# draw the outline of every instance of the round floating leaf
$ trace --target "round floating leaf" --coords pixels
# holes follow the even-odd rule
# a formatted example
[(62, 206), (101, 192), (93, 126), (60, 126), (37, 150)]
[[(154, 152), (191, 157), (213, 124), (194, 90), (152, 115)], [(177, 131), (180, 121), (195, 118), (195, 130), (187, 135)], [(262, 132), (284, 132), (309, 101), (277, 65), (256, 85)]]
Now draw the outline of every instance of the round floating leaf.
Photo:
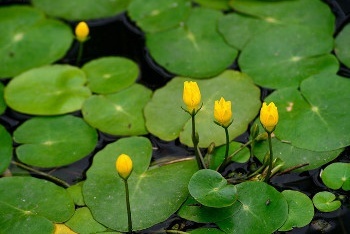
[(133, 162), (133, 171), (128, 179), (133, 228), (134, 231), (147, 228), (165, 220), (177, 210), (185, 200), (188, 195), (187, 185), (192, 175), (197, 169), (197, 164), (192, 160), (175, 163), (160, 167), (154, 167), (148, 169), (152, 154), (152, 146), (149, 140), (143, 137), (130, 137), (121, 139), (108, 145), (101, 151), (95, 155), (92, 165), (87, 172), (87, 179), (84, 183), (83, 190), (84, 199), (92, 214), (95, 219), (102, 224), (114, 230), (122, 231), (126, 232), (128, 230), (124, 183), (116, 171), (115, 166), (116, 157), (123, 153), (129, 155)]
[(250, 75), (258, 85), (270, 88), (298, 87), (301, 81), (312, 75), (326, 72), (337, 73), (339, 66), (338, 62), (334, 56), (329, 54), (333, 46), (333, 39), (331, 34), (327, 34), (321, 31), (314, 31), (309, 28), (295, 25), (280, 27), (276, 27), (262, 33), (251, 39), (242, 52), (238, 61), (242, 71)]
[(6, 104), (4, 98), (4, 86), (1, 82), (0, 84), (0, 115), (4, 113), (6, 108)]
[(85, 64), (82, 69), (86, 74), (88, 82), (88, 86), (92, 92), (102, 94), (113, 93), (132, 85), (135, 81), (139, 74), (139, 70), (137, 65), (133, 61), (126, 58), (118, 57), (106, 57), (93, 60)]
[(11, 6), (9, 7), (2, 7), (0, 10), (0, 35), (2, 35), (0, 42), (0, 56), (1, 58), (0, 77), (10, 77), (15, 76), (31, 68), (44, 65), (49, 64), (63, 57), (71, 45), (73, 38), (71, 30), (69, 26), (59, 21), (51, 19), (47, 19), (42, 12), (30, 7), (22, 6)]
[(11, 136), (1, 124), (0, 127), (0, 137), (1, 141), (0, 148), (0, 175), (9, 167), (12, 157), (12, 153), (13, 149), (12, 144), (12, 138)]
[(69, 20), (85, 20), (92, 19), (105, 18), (117, 15), (126, 10), (130, 0), (102, 0), (98, 1), (92, 0), (73, 0), (75, 1), (67, 0), (54, 1), (40, 0), (33, 0), (32, 3), (36, 8), (43, 10), (47, 14), (59, 18), (63, 18)]
[(238, 202), (234, 202), (233, 205), (227, 207), (217, 208), (204, 206), (196, 201), (193, 197), (189, 196), (188, 198), (178, 211), (178, 215), (183, 218), (189, 220), (200, 223), (212, 223), (223, 220), (231, 216), (240, 209), (240, 203)]
[[(228, 129), (230, 138), (233, 139), (246, 131), (248, 125), (254, 118), (257, 114), (261, 105), (260, 100), (260, 90), (254, 85), (249, 77), (242, 73), (230, 70), (228, 70), (216, 77), (211, 79), (196, 80), (201, 91), (203, 106), (196, 116), (196, 130), (199, 135), (199, 147), (208, 147), (213, 141), (217, 146), (225, 143), (225, 133), (223, 128), (213, 123), (214, 119), (213, 113), (214, 101), (218, 100), (222, 97), (232, 102), (233, 117), (234, 121)], [(180, 108), (184, 106), (182, 96), (184, 81), (191, 80), (187, 78), (178, 77), (173, 79), (164, 87), (155, 91), (151, 101), (146, 105), (145, 110), (146, 125), (148, 130), (153, 134), (164, 140), (170, 141), (180, 137), (180, 141), (187, 145), (192, 146), (191, 131), (191, 116)]]
[(66, 224), (68, 227), (77, 233), (96, 233), (106, 231), (107, 228), (96, 221), (93, 217), (90, 211), (87, 207), (77, 208), (72, 218), (67, 221)]
[(86, 87), (84, 85), (86, 81), (85, 74), (78, 68), (67, 65), (53, 65), (32, 69), (12, 79), (5, 88), (5, 100), (8, 106), (17, 111), (28, 114), (37, 115), (55, 115), (68, 113), (81, 109), (82, 103), (91, 95), (90, 90)]
[(210, 0), (194, 0), (194, 2), (195, 2), (205, 7), (206, 7), (219, 10), (229, 10), (230, 8), (229, 4), (229, 0), (218, 0), (214, 1)]
[(186, 20), (191, 10), (191, 2), (187, 0), (148, 0), (146, 5), (143, 0), (133, 0), (128, 8), (128, 13), (131, 19), (145, 32), (153, 32), (162, 31), (177, 26), (182, 22)]
[(315, 207), (322, 212), (331, 212), (336, 210), (341, 207), (341, 202), (334, 199), (336, 198), (334, 194), (326, 191), (322, 191), (324, 192), (319, 192), (315, 194), (312, 200), (314, 204)]
[(16, 150), (18, 158), (23, 162), (30, 165), (41, 167), (56, 167), (70, 164), (86, 156), (94, 149), (97, 142), (97, 131), (88, 125), (80, 118), (67, 115), (69, 116), (45, 117), (34, 117), (24, 123), (15, 130), (14, 135), (14, 140), (22, 145), (18, 146)]
[(223, 71), (232, 64), (237, 55), (237, 50), (227, 45), (222, 37), (217, 31), (217, 21), (222, 14), (221, 12), (209, 9), (201, 8), (194, 8), (186, 22), (178, 27), (165, 31), (154, 33), (150, 33), (146, 35), (146, 43), (151, 55), (155, 61), (169, 71), (176, 74), (197, 78), (210, 77), (218, 74)]
[(216, 171), (209, 169), (200, 170), (193, 175), (189, 183), (188, 188), (191, 195), (200, 203), (205, 206), (218, 208), (225, 207), (232, 205), (237, 199), (236, 189), (235, 186), (228, 184), (226, 179), (222, 175)]
[(282, 89), (274, 92), (265, 100), (268, 102), (273, 101), (278, 108), (279, 114), (279, 122), (274, 133), (278, 139), (289, 142), (295, 147), (316, 151), (332, 151), (350, 145), (350, 122), (348, 121), (348, 113), (350, 113), (350, 106), (347, 104), (350, 103), (350, 80), (338, 76), (334, 74), (328, 74), (326, 73), (311, 77), (301, 83), (300, 90), (292, 88)]
[(188, 231), (188, 233), (193, 234), (222, 234), (226, 232), (224, 232), (219, 229), (213, 228), (198, 228), (200, 229), (196, 229), (194, 230)]
[(114, 135), (124, 136), (129, 135), (139, 135), (148, 133), (145, 127), (144, 119), (142, 111), (151, 96), (151, 91), (148, 89), (138, 84), (134, 84), (128, 88), (124, 89), (117, 93), (105, 95), (94, 95), (87, 99), (83, 106), (82, 111), (85, 120), (92, 126), (103, 132)]
[(244, 182), (237, 185), (238, 200), (241, 204), (241, 209), (228, 219), (216, 223), (222, 230), (227, 233), (243, 234), (248, 233), (253, 234), (272, 233), (282, 226), (288, 216), (288, 205), (284, 196), (271, 186), (263, 182)]
[(336, 190), (341, 188), (346, 191), (350, 190), (350, 163), (343, 163), (337, 162), (339, 163), (333, 163), (327, 166), (324, 170), (321, 175), (321, 178), (324, 184), (328, 187)]
[(287, 220), (279, 230), (280, 231), (287, 231), (291, 230), (295, 227), (303, 227), (310, 223), (313, 218), (314, 214), (314, 207), (312, 202), (310, 198), (304, 194), (298, 191), (290, 190), (286, 190), (282, 192), (283, 196), (286, 198), (288, 205), (289, 211)]
[(4, 177), (0, 179), (0, 219), (1, 231), (4, 233), (26, 233), (30, 234), (45, 233), (53, 233), (54, 229), (54, 223), (62, 223), (69, 219), (74, 214), (74, 204), (66, 190), (50, 182), (30, 177)]
[(85, 204), (82, 192), (83, 181), (80, 182), (73, 185), (68, 188), (67, 187), (67, 191), (73, 199), (74, 203), (78, 206), (85, 206)]
[(335, 46), (334, 50), (339, 60), (348, 67), (350, 68), (350, 49), (349, 45), (350, 37), (350, 24), (347, 24), (337, 36), (335, 40)]

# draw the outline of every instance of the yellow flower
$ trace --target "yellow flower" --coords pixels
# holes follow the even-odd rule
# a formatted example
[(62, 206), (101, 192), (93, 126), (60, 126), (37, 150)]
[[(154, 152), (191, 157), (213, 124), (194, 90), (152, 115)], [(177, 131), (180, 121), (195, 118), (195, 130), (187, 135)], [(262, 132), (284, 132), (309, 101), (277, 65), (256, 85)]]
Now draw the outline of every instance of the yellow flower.
[(232, 114), (231, 105), (231, 101), (225, 101), (225, 100), (222, 96), (221, 99), (219, 101), (215, 101), (214, 106), (214, 117), (217, 122), (218, 123), (224, 127), (228, 127), (231, 122)]
[(277, 108), (273, 102), (269, 103), (269, 105), (266, 105), (266, 102), (264, 102), (261, 108), (260, 113), (260, 121), (266, 131), (270, 133), (273, 132), (278, 122), (279, 117)]
[(86, 41), (89, 34), (89, 28), (87, 24), (85, 23), (87, 22), (82, 21), (80, 22), (79, 22), (75, 29), (75, 32), (76, 38), (79, 42), (83, 42)]
[(190, 81), (185, 81), (184, 83), (183, 100), (189, 112), (191, 113), (197, 108), (201, 101), (201, 96), (199, 88), (196, 82)]
[(133, 168), (133, 164), (131, 159), (129, 156), (125, 154), (122, 154), (117, 158), (116, 163), (116, 169), (118, 173), (123, 179), (127, 179), (130, 175)]

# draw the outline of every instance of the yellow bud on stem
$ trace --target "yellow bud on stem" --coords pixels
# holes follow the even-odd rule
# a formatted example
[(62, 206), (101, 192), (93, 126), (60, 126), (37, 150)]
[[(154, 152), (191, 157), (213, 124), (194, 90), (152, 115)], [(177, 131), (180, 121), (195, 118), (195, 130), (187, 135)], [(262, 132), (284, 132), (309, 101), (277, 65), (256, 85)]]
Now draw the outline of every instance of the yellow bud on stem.
[(86, 22), (82, 21), (80, 22), (79, 22), (75, 29), (75, 32), (76, 38), (79, 42), (83, 42), (87, 40), (89, 33), (89, 28)]
[(197, 83), (192, 81), (185, 81), (184, 84), (183, 96), (183, 100), (189, 112), (191, 113), (197, 109), (201, 101), (201, 94)]
[(221, 99), (219, 101), (215, 101), (214, 106), (214, 117), (217, 123), (224, 127), (228, 127), (231, 123), (232, 114), (231, 105), (231, 101), (225, 101), (225, 100), (222, 96)]
[(128, 155), (124, 154), (122, 154), (117, 158), (116, 163), (116, 169), (120, 177), (124, 179), (125, 180), (129, 177), (131, 173), (133, 168), (133, 164), (131, 159)]
[(264, 102), (261, 108), (260, 113), (260, 121), (266, 131), (270, 133), (273, 132), (278, 122), (279, 117), (277, 108), (273, 102), (272, 102), (267, 105), (266, 102)]

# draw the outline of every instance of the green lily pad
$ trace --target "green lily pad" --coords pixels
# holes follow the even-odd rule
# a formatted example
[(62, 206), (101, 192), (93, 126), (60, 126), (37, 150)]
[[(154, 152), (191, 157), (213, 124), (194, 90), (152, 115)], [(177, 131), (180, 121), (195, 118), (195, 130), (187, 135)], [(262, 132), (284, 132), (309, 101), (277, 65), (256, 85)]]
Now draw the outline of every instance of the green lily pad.
[(221, 229), (211, 228), (197, 228), (199, 229), (192, 230), (187, 233), (194, 234), (221, 234), (226, 233), (220, 230)]
[(334, 74), (325, 73), (310, 77), (301, 83), (300, 90), (289, 88), (278, 90), (267, 97), (265, 101), (269, 102), (273, 101), (278, 108), (279, 114), (279, 122), (274, 133), (278, 139), (289, 142), (296, 147), (314, 151), (330, 151), (343, 148), (350, 145), (350, 122), (348, 121), (348, 114), (350, 110), (349, 102), (350, 104), (350, 80), (338, 76)]
[(229, 10), (230, 8), (229, 4), (229, 0), (214, 0), (216, 1), (208, 0), (194, 0), (194, 1), (202, 6), (218, 10)]
[(202, 8), (198, 7), (193, 9), (188, 19), (184, 24), (172, 29), (155, 33), (150, 33), (146, 34), (146, 44), (154, 60), (160, 65), (169, 71), (176, 74), (196, 78), (205, 78), (217, 75), (223, 71), (234, 62), (237, 55), (237, 50), (227, 44), (217, 31), (217, 22), (222, 13), (211, 9)]
[(341, 207), (341, 203), (339, 200), (335, 200), (336, 196), (334, 194), (327, 191), (322, 191), (324, 192), (319, 192), (315, 194), (312, 200), (314, 204), (315, 207), (322, 212), (331, 212), (336, 210)]
[(192, 175), (197, 169), (197, 163), (193, 160), (185, 161), (148, 169), (150, 163), (152, 152), (152, 146), (149, 140), (143, 137), (131, 137), (122, 139), (108, 145), (101, 151), (95, 155), (92, 165), (87, 172), (87, 177), (83, 187), (83, 193), (85, 201), (95, 219), (102, 224), (112, 229), (125, 232), (128, 228), (125, 198), (124, 182), (118, 175), (115, 168), (115, 163), (117, 156), (123, 153), (129, 155), (133, 162), (133, 170), (128, 180), (130, 195), (131, 213), (133, 226), (133, 230), (141, 230), (163, 221), (177, 211), (188, 195), (187, 185)]
[(193, 175), (189, 183), (188, 188), (191, 195), (200, 203), (205, 206), (218, 208), (230, 206), (237, 200), (237, 191), (234, 185), (228, 184), (227, 180), (218, 172), (210, 169), (204, 169), (200, 170)]
[(146, 134), (145, 122), (142, 111), (151, 96), (151, 91), (143, 86), (138, 84), (134, 84), (126, 89), (124, 89), (117, 93), (102, 95), (94, 95), (87, 99), (83, 106), (82, 111), (85, 120), (92, 126), (103, 132), (114, 135), (124, 136), (129, 135), (137, 135)]
[(263, 182), (244, 182), (237, 185), (238, 200), (241, 204), (241, 209), (229, 218), (216, 223), (220, 229), (227, 233), (243, 234), (248, 233), (253, 234), (272, 233), (282, 226), (288, 216), (288, 205), (286, 200), (282, 194), (278, 192), (275, 188)]
[(198, 202), (191, 196), (188, 197), (188, 198), (180, 208), (178, 212), (178, 215), (183, 218), (189, 220), (200, 223), (214, 223), (225, 219), (231, 216), (240, 209), (241, 206), (239, 202), (234, 202), (233, 205), (226, 207), (219, 208), (209, 207), (203, 205)]
[(68, 220), (65, 224), (76, 233), (84, 234), (88, 234), (93, 233), (102, 232), (107, 230), (107, 228), (96, 221), (93, 217), (90, 211), (87, 207), (77, 208), (71, 219)]
[(5, 92), (4, 94), (7, 105), (18, 112), (35, 115), (54, 115), (63, 114), (75, 111), (80, 110), (83, 102), (91, 95), (90, 90), (84, 86), (86, 79), (85, 74), (79, 69), (75, 67), (67, 65), (53, 65), (32, 69), (12, 79), (5, 88)]
[(280, 231), (287, 231), (291, 230), (295, 227), (303, 227), (310, 223), (313, 218), (314, 214), (314, 207), (312, 202), (310, 198), (303, 193), (302, 193), (298, 191), (290, 190), (286, 190), (282, 192), (283, 196), (287, 199), (289, 211), (287, 220), (279, 230)]
[(328, 187), (336, 190), (341, 188), (346, 191), (350, 190), (350, 163), (343, 163), (339, 162), (337, 163), (333, 163), (327, 166), (323, 171), (321, 175), (321, 178), (324, 184)]
[[(227, 70), (215, 78), (196, 80), (201, 91), (203, 105), (201, 110), (196, 114), (196, 130), (199, 135), (199, 147), (208, 147), (210, 143), (214, 142), (216, 146), (222, 145), (226, 142), (224, 129), (214, 123), (213, 109), (214, 107), (214, 101), (223, 97), (228, 101), (232, 102), (233, 121), (232, 125), (228, 128), (230, 139), (233, 139), (246, 131), (248, 125), (255, 117), (259, 111), (261, 105), (260, 100), (260, 91), (253, 83), (249, 77), (242, 73), (231, 70)], [(146, 106), (144, 111), (146, 120), (147, 129), (153, 134), (164, 140), (170, 141), (180, 137), (180, 141), (184, 144), (193, 146), (191, 136), (191, 116), (180, 108), (185, 106), (182, 99), (182, 95), (184, 82), (191, 79), (181, 77), (177, 77), (168, 82), (166, 86), (156, 91), (151, 100)]]
[(339, 60), (348, 67), (350, 68), (350, 49), (349, 45), (350, 37), (350, 24), (347, 24), (342, 30), (336, 37), (335, 40), (335, 46), (334, 50)]
[(95, 93), (104, 94), (113, 93), (130, 86), (135, 82), (139, 75), (139, 70), (137, 64), (131, 60), (121, 57), (104, 57), (97, 59), (93, 60), (85, 64), (82, 69), (86, 74), (88, 85), (91, 91)]
[(240, 55), (238, 62), (243, 72), (247, 73), (258, 85), (269, 88), (278, 89), (286, 87), (298, 87), (303, 80), (313, 75), (326, 72), (335, 73), (339, 70), (339, 65), (337, 59), (330, 53), (333, 47), (333, 38), (331, 34), (328, 35), (321, 31), (314, 31), (309, 28), (295, 25), (280, 27), (275, 27), (258, 35), (250, 40)]
[(34, 117), (24, 123), (15, 130), (14, 135), (14, 140), (22, 145), (18, 146), (16, 150), (18, 158), (23, 162), (30, 165), (47, 168), (68, 165), (86, 156), (91, 153), (97, 143), (97, 134), (96, 130), (89, 126), (80, 118), (68, 115), (66, 116), (44, 117)]
[(69, 219), (74, 214), (74, 204), (66, 190), (50, 182), (30, 177), (4, 177), (0, 179), (0, 219), (1, 231), (4, 233), (26, 233), (30, 234), (45, 233), (53, 233), (54, 229), (54, 223), (62, 223)]
[(2, 125), (0, 125), (0, 137), (1, 141), (0, 148), (0, 175), (8, 168), (11, 162), (12, 156), (13, 147), (12, 146), (12, 137)]
[(88, 0), (73, 0), (75, 1), (67, 0), (54, 1), (42, 0), (33, 0), (32, 3), (35, 7), (40, 9), (49, 15), (54, 17), (61, 18), (68, 20), (83, 20), (105, 18), (113, 16), (121, 13), (126, 10), (127, 7), (131, 0), (104, 0), (100, 1)]
[(0, 84), (0, 115), (4, 113), (6, 109), (6, 104), (4, 98), (4, 86), (1, 82)]
[(1, 7), (0, 12), (0, 35), (2, 35), (0, 42), (0, 56), (2, 59), (0, 70), (0, 77), (6, 78), (15, 76), (29, 69), (51, 63), (63, 57), (70, 47), (73, 40), (73, 37), (71, 29), (68, 25), (56, 20), (46, 18), (42, 12), (34, 8), (25, 6), (10, 6), (8, 7)]
[(78, 206), (85, 206), (85, 204), (82, 192), (82, 187), (84, 182), (82, 181), (78, 183), (71, 186), (66, 189), (67, 191), (73, 199), (74, 203)]
[(191, 2), (188, 0), (148, 0), (146, 5), (143, 0), (133, 0), (130, 4), (128, 8), (128, 14), (133, 21), (136, 21), (136, 24), (145, 32), (154, 32), (166, 30), (178, 26), (182, 22), (186, 20), (191, 10)]

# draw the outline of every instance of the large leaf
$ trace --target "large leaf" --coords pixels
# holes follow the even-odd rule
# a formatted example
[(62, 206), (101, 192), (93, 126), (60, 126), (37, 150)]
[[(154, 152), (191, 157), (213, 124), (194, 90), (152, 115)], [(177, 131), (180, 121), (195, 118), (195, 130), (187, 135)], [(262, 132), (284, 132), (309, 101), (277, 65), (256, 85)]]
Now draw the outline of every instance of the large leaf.
[[(249, 77), (242, 73), (235, 71), (229, 70), (212, 79), (196, 80), (201, 91), (203, 106), (196, 116), (196, 129), (199, 135), (199, 147), (208, 147), (211, 142), (215, 142), (217, 146), (225, 143), (225, 132), (223, 128), (213, 123), (214, 119), (213, 114), (214, 101), (219, 100), (221, 96), (232, 102), (233, 118), (233, 123), (228, 129), (230, 135), (230, 139), (233, 139), (246, 131), (248, 125), (258, 112), (260, 107), (260, 90), (254, 85)], [(181, 142), (192, 147), (191, 132), (191, 119), (190, 115), (182, 110), (180, 106), (184, 106), (182, 99), (183, 85), (185, 80), (192, 80), (188, 78), (178, 77), (169, 82), (166, 86), (156, 91), (153, 96), (151, 101), (146, 105), (145, 110), (146, 125), (148, 130), (153, 134), (164, 140), (173, 140), (179, 137)]]
[(133, 162), (133, 170), (128, 180), (130, 195), (131, 213), (133, 226), (133, 230), (137, 230), (144, 229), (165, 220), (178, 209), (188, 196), (187, 185), (192, 175), (197, 169), (197, 165), (193, 160), (176, 163), (160, 167), (148, 168), (151, 159), (152, 151), (152, 145), (148, 139), (141, 137), (130, 137), (121, 139), (114, 143), (108, 145), (101, 151), (95, 155), (93, 163), (87, 173), (87, 179), (83, 186), (83, 193), (86, 204), (90, 209), (94, 218), (99, 222), (112, 229), (124, 232), (128, 230), (125, 196), (124, 183), (116, 171), (115, 166), (116, 158), (122, 153), (129, 155)]
[(337, 36), (335, 40), (335, 46), (334, 50), (339, 60), (348, 67), (350, 68), (350, 49), (349, 45), (350, 37), (350, 24), (347, 24)]
[(216, 75), (225, 70), (228, 66), (232, 64), (237, 55), (237, 50), (227, 45), (216, 29), (217, 21), (222, 14), (221, 12), (203, 8), (194, 8), (188, 19), (184, 24), (172, 29), (155, 33), (150, 33), (146, 35), (146, 43), (151, 55), (157, 63), (169, 71), (179, 75), (197, 78), (210, 77)]
[(350, 106), (347, 104), (350, 103), (350, 80), (331, 74), (326, 73), (311, 77), (301, 83), (300, 90), (289, 88), (278, 90), (271, 94), (266, 100), (268, 102), (273, 101), (279, 109), (280, 120), (274, 133), (281, 140), (289, 142), (295, 147), (316, 151), (330, 151), (343, 148), (344, 147), (350, 145), (350, 123), (348, 120), (348, 115), (350, 111)]
[(18, 146), (16, 150), (18, 158), (23, 162), (27, 164), (42, 167), (56, 167), (70, 164), (88, 155), (95, 147), (97, 143), (97, 134), (96, 130), (89, 126), (80, 118), (68, 115), (66, 116), (44, 117), (34, 117), (24, 123), (15, 130), (14, 135), (14, 140), (22, 145)]
[(84, 86), (86, 82), (85, 74), (79, 69), (75, 67), (67, 65), (52, 65), (38, 68), (32, 69), (12, 79), (5, 89), (5, 100), (8, 106), (17, 111), (24, 113), (35, 115), (55, 115), (68, 113), (81, 109), (82, 104), (91, 94), (90, 90)]
[(13, 151), (12, 142), (12, 138), (11, 136), (1, 124), (0, 126), (0, 174), (1, 174), (7, 169), (10, 164), (12, 157), (12, 149)]
[(135, 84), (116, 93), (103, 95), (94, 95), (87, 99), (83, 106), (82, 111), (85, 120), (92, 126), (103, 132), (114, 135), (119, 135), (123, 136), (130, 135), (139, 135), (148, 133), (145, 126), (143, 114), (142, 110), (150, 98), (151, 94), (150, 90), (138, 84)]
[(178, 26), (181, 22), (185, 21), (189, 14), (191, 10), (191, 2), (188, 0), (148, 0), (146, 5), (143, 0), (133, 0), (128, 8), (128, 13), (131, 19), (145, 32), (155, 32), (169, 29), (170, 28)]
[(74, 214), (74, 204), (66, 190), (50, 182), (30, 177), (5, 177), (0, 179), (0, 224), (2, 233), (34, 234), (41, 233), (53, 233), (54, 229), (54, 223), (62, 223), (69, 219)]
[(243, 234), (247, 233), (251, 234), (272, 233), (283, 225), (288, 216), (288, 207), (287, 202), (283, 195), (271, 186), (263, 182), (244, 182), (237, 185), (238, 200), (241, 204), (241, 209), (232, 216), (225, 220), (218, 222), (217, 223), (220, 228), (227, 233)]
[(85, 20), (92, 19), (105, 18), (119, 14), (125, 10), (129, 4), (130, 0), (101, 0), (97, 1), (93, 0), (62, 0), (58, 1), (42, 0), (33, 0), (32, 2), (34, 6), (42, 10), (47, 14), (55, 17), (62, 18), (69, 20)]
[(1, 7), (0, 12), (0, 33), (1, 37), (0, 44), (0, 54), (1, 60), (0, 73), (0, 77), (10, 77), (15, 76), (31, 68), (52, 63), (65, 55), (66, 51), (70, 48), (73, 38), (71, 30), (69, 26), (59, 21), (51, 19), (47, 19), (41, 11), (27, 6), (11, 6), (9, 7)]
[(312, 75), (326, 72), (337, 73), (339, 66), (338, 62), (334, 56), (329, 54), (333, 47), (333, 39), (332, 34), (327, 34), (322, 31), (314, 31), (309, 28), (295, 25), (280, 27), (275, 27), (258, 35), (250, 40), (242, 52), (238, 61), (242, 71), (250, 75), (257, 84), (269, 88), (298, 87), (302, 81)]
[(327, 166), (324, 170), (321, 175), (321, 178), (324, 184), (328, 187), (332, 189), (339, 189), (341, 188), (346, 191), (350, 190), (350, 163), (343, 163), (339, 162), (337, 163), (333, 163)]

